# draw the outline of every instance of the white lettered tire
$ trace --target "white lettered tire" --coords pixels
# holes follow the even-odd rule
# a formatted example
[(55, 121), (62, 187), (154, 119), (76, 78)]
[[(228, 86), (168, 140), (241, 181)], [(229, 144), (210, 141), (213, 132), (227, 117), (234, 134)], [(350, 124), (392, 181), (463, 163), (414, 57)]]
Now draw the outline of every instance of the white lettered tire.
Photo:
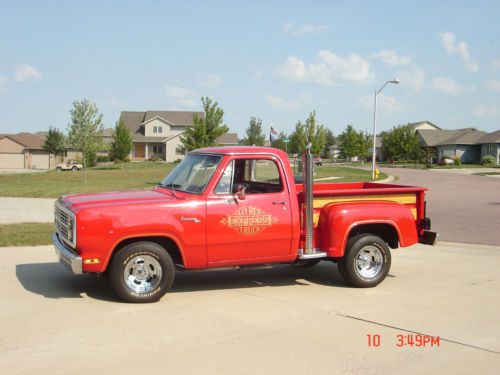
[(119, 298), (127, 302), (136, 303), (148, 303), (157, 301), (172, 287), (175, 274), (175, 268), (172, 260), (169, 254), (163, 247), (156, 243), (152, 242), (141, 241), (130, 244), (122, 248), (115, 256), (109, 269), (111, 285)]
[(366, 234), (361, 234), (351, 238), (347, 241), (345, 253), (344, 257), (338, 262), (338, 268), (344, 280), (348, 283), (356, 287), (365, 288), (374, 287), (383, 281), (389, 272), (391, 263), (391, 255), (390, 250), (386, 242), (376, 235)]

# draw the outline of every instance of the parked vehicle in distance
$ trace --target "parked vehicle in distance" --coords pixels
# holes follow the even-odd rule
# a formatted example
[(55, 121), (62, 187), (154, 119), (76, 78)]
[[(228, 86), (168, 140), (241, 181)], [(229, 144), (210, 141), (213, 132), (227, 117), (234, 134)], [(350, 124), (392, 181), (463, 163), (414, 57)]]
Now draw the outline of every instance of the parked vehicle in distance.
[(320, 157), (314, 157), (314, 162), (316, 166), (322, 166), (322, 158)]
[(288, 156), (282, 150), (262, 147), (212, 147), (192, 151), (154, 188), (145, 190), (62, 196), (55, 203), (56, 232), (52, 237), (59, 261), (74, 273), (107, 274), (114, 290), (121, 299), (128, 302), (156, 302), (171, 288), (177, 270), (190, 270), (252, 267), (287, 264), (297, 267), (310, 267), (323, 260), (336, 263), (344, 281), (355, 287), (374, 287), (385, 279), (391, 266), (391, 248), (406, 247), (417, 243), (434, 244), (437, 234), (430, 231), (430, 219), (426, 217), (425, 194), (426, 188), (361, 182), (349, 183), (313, 184), (313, 159), (309, 147), (304, 159), (302, 184), (295, 183)]
[(68, 161), (58, 164), (56, 168), (57, 171), (62, 171), (69, 170), (74, 171), (81, 170), (83, 169), (83, 165), (74, 160), (68, 160)]

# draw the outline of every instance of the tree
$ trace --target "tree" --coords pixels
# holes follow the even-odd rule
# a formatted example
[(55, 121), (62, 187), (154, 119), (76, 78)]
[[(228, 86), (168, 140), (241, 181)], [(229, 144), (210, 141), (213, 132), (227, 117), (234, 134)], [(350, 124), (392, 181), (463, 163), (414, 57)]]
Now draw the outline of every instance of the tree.
[(371, 153), (373, 144), (373, 140), (371, 135), (362, 131), (361, 131), (357, 133), (358, 139), (358, 155), (356, 156), (359, 156), (362, 162), (366, 161), (368, 157)]
[(419, 139), (413, 127), (409, 125), (399, 125), (392, 128), (391, 130), (382, 132), (380, 136), (382, 143), (382, 151), (385, 157), (390, 160), (404, 159), (405, 161), (410, 159), (417, 160), (421, 158), (421, 152)]
[(204, 109), (204, 117), (200, 117), (196, 112), (193, 116), (193, 126), (186, 129), (186, 130), (180, 138), (182, 145), (180, 148), (183, 152), (188, 152), (198, 148), (214, 146), (218, 137), (228, 132), (229, 128), (223, 123), (223, 119), (224, 111), (218, 107), (218, 103), (207, 97), (203, 97), (201, 98)]
[(113, 141), (111, 145), (111, 157), (115, 160), (126, 161), (131, 151), (132, 147), (132, 138), (129, 130), (122, 121), (117, 121), (115, 126), (115, 130), (113, 136)]
[(326, 137), (327, 129), (322, 125), (318, 125), (316, 119), (316, 114), (314, 110), (310, 114), (305, 123), (305, 129), (307, 136), (307, 141), (312, 144), (311, 151), (313, 155), (320, 155), (324, 148), (326, 143)]
[(348, 124), (345, 130), (338, 137), (339, 146), (340, 150), (340, 156), (346, 159), (355, 157), (359, 155), (359, 136), (357, 132), (351, 124)]
[(296, 124), (294, 132), (290, 136), (289, 148), (289, 152), (293, 154), (301, 154), (305, 151), (307, 144), (307, 137), (305, 125), (300, 121)]
[(331, 146), (335, 145), (336, 141), (336, 139), (333, 133), (330, 129), (326, 128), (325, 141), (325, 145), (323, 149), (321, 157), (325, 158), (329, 158), (330, 156), (330, 150)]
[(262, 120), (251, 116), (249, 127), (245, 130), (247, 135), (243, 141), (243, 145), (253, 146), (251, 145), (260, 146), (264, 146), (265, 142), (265, 136), (262, 130)]
[[(42, 146), (46, 150), (51, 154), (55, 156), (62, 155), (65, 149), (66, 145), (66, 139), (64, 133), (59, 130), (55, 128), (49, 127), (49, 130)], [(49, 169), (50, 167), (50, 158), (49, 160)]]
[(287, 140), (287, 135), (285, 132), (281, 131), (275, 141), (273, 142), (272, 147), (280, 149), (284, 151), (289, 151), (289, 148), (285, 142), (286, 138)]
[(99, 111), (96, 105), (85, 99), (73, 102), (73, 107), (70, 111), (71, 117), (71, 122), (68, 126), (68, 139), (70, 144), (74, 147), (76, 151), (82, 154), (84, 173), (84, 181), (86, 184), (86, 171), (87, 165), (92, 165), (95, 160), (96, 152), (103, 148), (103, 115)]

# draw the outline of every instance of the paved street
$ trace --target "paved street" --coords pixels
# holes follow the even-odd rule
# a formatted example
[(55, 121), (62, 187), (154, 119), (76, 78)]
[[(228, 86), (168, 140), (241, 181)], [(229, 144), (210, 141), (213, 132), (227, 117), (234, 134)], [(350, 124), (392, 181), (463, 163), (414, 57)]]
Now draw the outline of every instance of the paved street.
[[(393, 252), (393, 264), (389, 277), (375, 289), (357, 289), (348, 287), (340, 280), (335, 264), (324, 262), (311, 269), (296, 269), (287, 266), (276, 269), (179, 273), (172, 291), (157, 304), (141, 305), (118, 303), (109, 288), (106, 278), (72, 275), (56, 263), (52, 247), (0, 248), (0, 262), (3, 273), (0, 312), (0, 365), (4, 374), (77, 374), (125, 372), (187, 374), (398, 374), (407, 373), (443, 374), (498, 374), (500, 370), (500, 277), (498, 271), (500, 263), (500, 247), (442, 244), (436, 247), (417, 246)], [(397, 347), (398, 336), (417, 332), (440, 337), (439, 345)], [(380, 347), (369, 347), (367, 335), (380, 335)]]
[(54, 203), (55, 199), (37, 198), (24, 198), (0, 197), (0, 224), (31, 222), (53, 222), (54, 218)]
[(418, 170), (407, 168), (385, 168), (381, 169), (386, 173), (399, 176), (399, 180), (392, 183), (424, 186), (430, 188), (427, 193), (428, 215), (432, 221), (432, 229), (440, 234), (439, 240), (464, 243), (473, 243), (491, 245), (500, 245), (500, 178), (470, 175), (439, 170)]

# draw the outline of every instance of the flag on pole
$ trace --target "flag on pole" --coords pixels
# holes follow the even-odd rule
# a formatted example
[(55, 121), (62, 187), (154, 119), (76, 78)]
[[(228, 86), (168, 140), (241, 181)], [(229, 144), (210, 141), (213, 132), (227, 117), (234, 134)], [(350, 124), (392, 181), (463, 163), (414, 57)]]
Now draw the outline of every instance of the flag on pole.
[(272, 145), (275, 141), (278, 135), (278, 133), (274, 130), (272, 126), (271, 125), (270, 132), (270, 145)]

